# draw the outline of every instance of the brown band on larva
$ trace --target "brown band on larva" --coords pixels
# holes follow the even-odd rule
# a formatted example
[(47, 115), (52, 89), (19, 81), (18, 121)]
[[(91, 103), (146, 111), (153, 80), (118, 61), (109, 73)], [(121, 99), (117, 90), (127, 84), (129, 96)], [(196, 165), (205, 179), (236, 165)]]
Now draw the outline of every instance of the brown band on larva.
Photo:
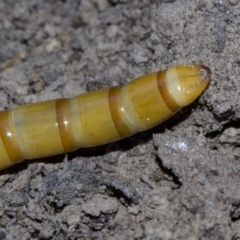
[(61, 139), (62, 145), (65, 151), (69, 151), (78, 148), (78, 145), (74, 137), (70, 120), (69, 109), (69, 104), (68, 106), (69, 100), (67, 99), (57, 99), (56, 102), (56, 116), (59, 130)]
[(166, 69), (165, 71), (161, 71), (157, 72), (157, 82), (158, 88), (163, 99), (168, 108), (173, 112), (176, 112), (180, 107), (175, 100), (169, 91), (168, 88), (166, 81)]
[(110, 112), (112, 117), (113, 122), (117, 131), (121, 137), (124, 137), (129, 135), (132, 134), (132, 130), (129, 127), (125, 122), (122, 117), (123, 114), (121, 114), (122, 109), (121, 98), (121, 87), (113, 87), (109, 89), (109, 96), (108, 94)]
[(13, 163), (18, 162), (25, 159), (23, 156), (17, 140), (16, 137), (16, 135), (14, 125), (12, 121), (11, 114), (13, 112), (9, 111), (3, 111), (5, 112), (0, 112), (0, 123), (1, 121), (0, 128), (0, 136), (4, 145), (6, 151), (8, 155), (11, 162)]

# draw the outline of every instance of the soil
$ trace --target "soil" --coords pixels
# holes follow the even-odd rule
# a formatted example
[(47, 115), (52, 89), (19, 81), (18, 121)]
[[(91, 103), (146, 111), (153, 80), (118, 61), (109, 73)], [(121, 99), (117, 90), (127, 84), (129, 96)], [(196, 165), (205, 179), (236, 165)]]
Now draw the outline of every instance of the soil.
[(178, 0), (174, 1), (144, 0), (89, 0), (50, 1), (40, 0), (1, 0), (0, 6), (0, 110), (10, 109), (28, 103), (57, 98), (68, 98), (89, 91), (122, 84), (142, 75), (178, 64), (193, 63), (201, 63), (211, 68), (212, 79), (208, 88), (199, 99), (164, 123), (150, 130), (120, 141), (93, 148), (83, 149), (70, 153), (46, 158), (23, 162), (2, 171), (0, 175), (0, 239), (17, 240), (50, 239), (59, 240), (108, 239), (115, 240), (138, 239), (150, 240), (197, 239), (240, 239), (240, 78), (240, 62), (238, 50), (240, 46), (240, 0)]

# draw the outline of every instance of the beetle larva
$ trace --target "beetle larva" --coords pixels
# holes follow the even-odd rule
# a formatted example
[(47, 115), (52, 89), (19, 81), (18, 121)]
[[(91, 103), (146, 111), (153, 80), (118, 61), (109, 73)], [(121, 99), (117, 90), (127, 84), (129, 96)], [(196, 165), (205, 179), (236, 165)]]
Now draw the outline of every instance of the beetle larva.
[(108, 88), (80, 95), (70, 99), (59, 99), (24, 105), (12, 110), (8, 110), (0, 112), (0, 169), (4, 168), (25, 159), (33, 159), (62, 153), (74, 150), (81, 147), (90, 147), (99, 145), (118, 140), (153, 127), (171, 116), (185, 106), (189, 104), (199, 96), (204, 91), (210, 80), (210, 71), (208, 67), (201, 65), (179, 65), (163, 71), (156, 72), (140, 77), (122, 86)]

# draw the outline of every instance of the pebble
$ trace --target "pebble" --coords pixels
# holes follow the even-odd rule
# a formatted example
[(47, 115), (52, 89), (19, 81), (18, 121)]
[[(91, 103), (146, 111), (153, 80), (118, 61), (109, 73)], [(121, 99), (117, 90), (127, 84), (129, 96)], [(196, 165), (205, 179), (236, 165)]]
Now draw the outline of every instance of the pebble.
[(228, 0), (230, 1), (228, 2), (234, 6), (238, 4), (239, 4), (240, 0)]
[(99, 216), (101, 213), (106, 214), (113, 214), (117, 212), (118, 210), (118, 204), (116, 200), (114, 199), (107, 198), (103, 199), (99, 198), (95, 198), (87, 203), (82, 205), (82, 211), (86, 214), (90, 215), (94, 217), (99, 217)]

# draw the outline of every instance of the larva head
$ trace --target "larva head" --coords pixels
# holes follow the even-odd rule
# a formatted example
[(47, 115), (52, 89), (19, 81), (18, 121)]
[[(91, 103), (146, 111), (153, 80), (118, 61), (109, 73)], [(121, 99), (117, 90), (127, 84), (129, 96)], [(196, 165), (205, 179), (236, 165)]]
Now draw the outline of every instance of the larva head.
[(203, 65), (179, 65), (174, 67), (167, 69), (165, 74), (167, 83), (168, 90), (171, 95), (179, 106), (183, 107), (189, 104), (193, 101), (200, 96), (207, 86), (210, 80), (210, 69)]

